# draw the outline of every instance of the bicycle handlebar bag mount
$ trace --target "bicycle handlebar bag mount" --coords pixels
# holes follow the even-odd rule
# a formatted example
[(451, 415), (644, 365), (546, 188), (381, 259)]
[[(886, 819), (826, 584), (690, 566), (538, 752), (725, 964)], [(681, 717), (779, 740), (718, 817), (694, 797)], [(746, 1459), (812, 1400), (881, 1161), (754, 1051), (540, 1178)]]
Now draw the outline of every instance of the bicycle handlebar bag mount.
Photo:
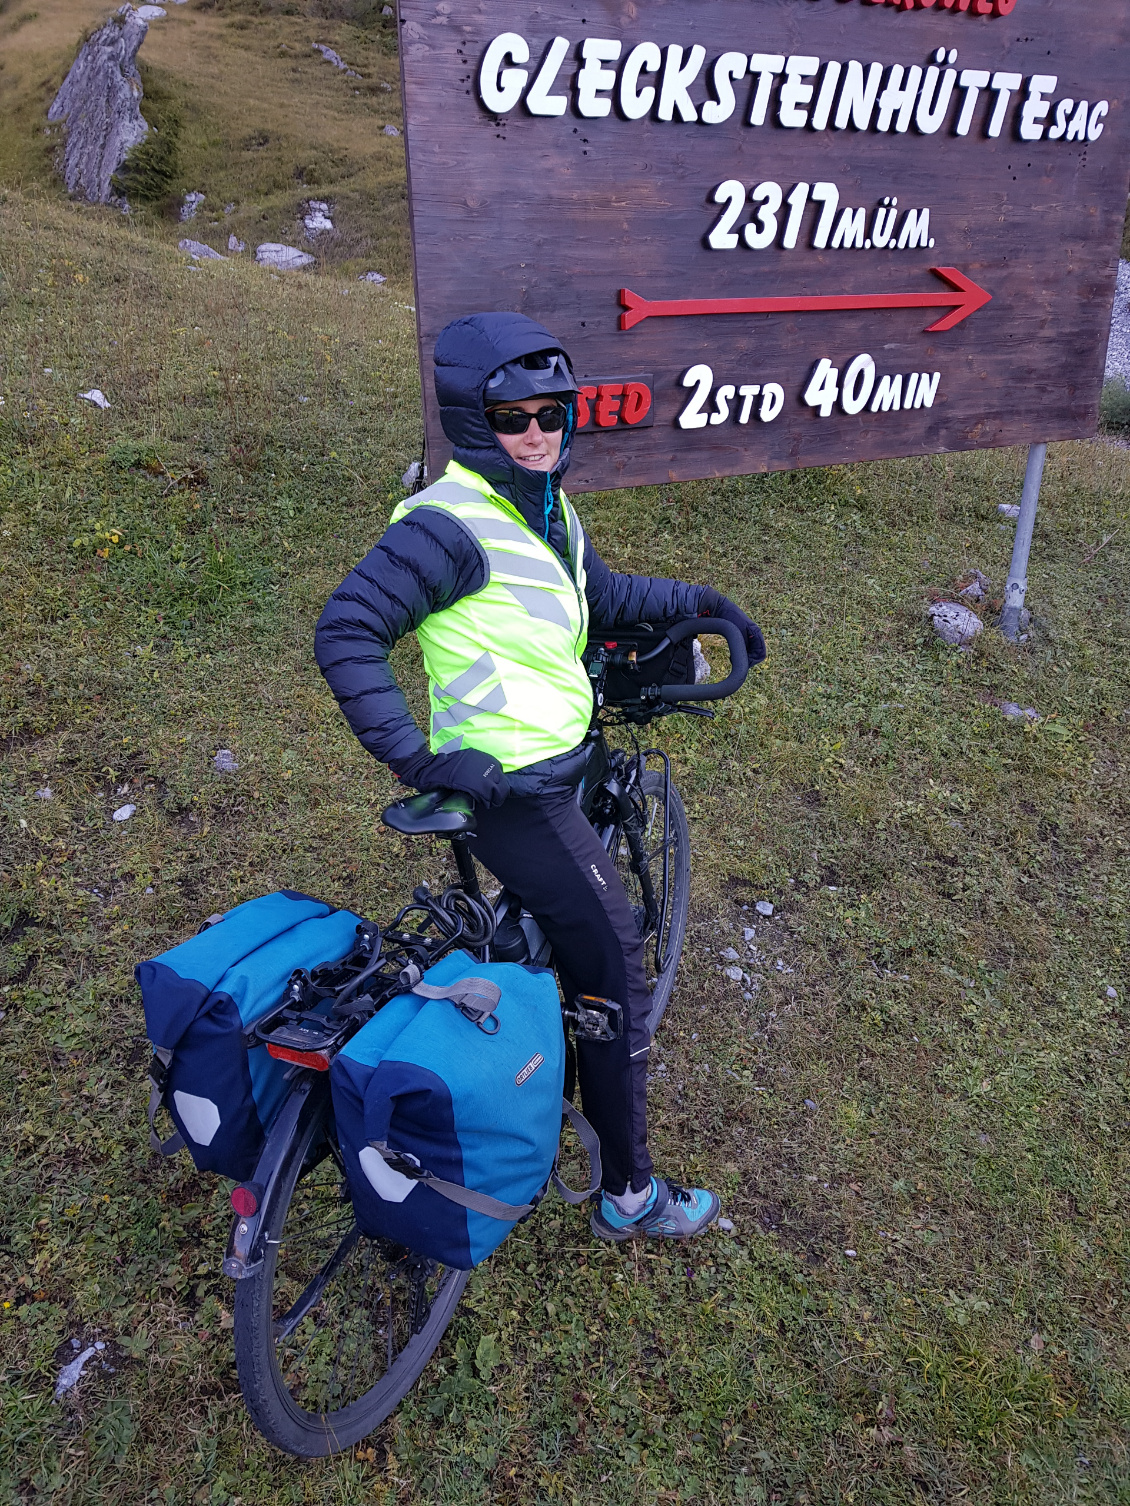
[[(143, 997), (147, 1032), (154, 1049), (149, 1116), (153, 1147), (169, 1155), (185, 1144), (197, 1167), (241, 1181), (252, 1177), (268, 1129), (286, 1092), (287, 1062), (273, 1059), (264, 1048), (248, 1052), (245, 1035), (256, 1020), (276, 1006), (293, 972), (345, 957), (356, 940), (358, 916), (294, 891), (280, 891), (236, 906), (192, 938), (134, 969)], [(163, 1101), (179, 1131), (162, 1145), (151, 1127)]]
[[(748, 658), (742, 630), (727, 621), (713, 618), (689, 618), (668, 626), (640, 623), (623, 626), (590, 625), (584, 661), (589, 668), (602, 648), (609, 656), (604, 670), (603, 705), (612, 708), (637, 708), (645, 700), (672, 702), (722, 699), (739, 689), (748, 672)], [(696, 684), (692, 642), (698, 635), (715, 634), (726, 639), (731, 662), (730, 674), (721, 682)], [(660, 692), (649, 697), (648, 690)]]
[(552, 1174), (561, 1129), (564, 1047), (558, 992), (552, 972), (511, 963), (479, 963), (460, 950), (428, 969), (412, 992), (393, 999), (353, 1037), (331, 1063), (330, 1077), (336, 1123), (357, 1223), (366, 1235), (386, 1238), (454, 1268), (469, 1269), (487, 1257), (538, 1201)]

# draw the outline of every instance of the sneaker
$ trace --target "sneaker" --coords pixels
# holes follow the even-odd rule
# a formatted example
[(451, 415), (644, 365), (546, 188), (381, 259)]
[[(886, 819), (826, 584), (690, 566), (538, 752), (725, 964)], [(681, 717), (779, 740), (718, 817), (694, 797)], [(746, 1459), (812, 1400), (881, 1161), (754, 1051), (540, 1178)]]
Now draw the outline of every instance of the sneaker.
[(640, 1237), (684, 1238), (702, 1233), (720, 1214), (720, 1201), (717, 1195), (704, 1189), (686, 1189), (653, 1176), (651, 1196), (641, 1212), (630, 1219), (621, 1214), (607, 1194), (601, 1193), (590, 1219), (590, 1227), (595, 1235), (607, 1240), (620, 1242)]

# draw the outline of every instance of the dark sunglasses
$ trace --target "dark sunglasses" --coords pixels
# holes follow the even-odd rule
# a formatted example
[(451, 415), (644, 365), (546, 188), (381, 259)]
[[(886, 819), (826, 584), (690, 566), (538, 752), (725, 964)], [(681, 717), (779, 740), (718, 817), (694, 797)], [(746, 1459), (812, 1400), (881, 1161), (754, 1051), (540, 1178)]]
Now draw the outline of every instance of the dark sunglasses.
[(535, 417), (542, 433), (558, 432), (564, 429), (568, 415), (568, 409), (560, 404), (552, 404), (539, 409), (535, 414), (522, 409), (502, 408), (488, 410), (486, 417), (490, 426), (495, 432), (511, 436), (525, 434)]

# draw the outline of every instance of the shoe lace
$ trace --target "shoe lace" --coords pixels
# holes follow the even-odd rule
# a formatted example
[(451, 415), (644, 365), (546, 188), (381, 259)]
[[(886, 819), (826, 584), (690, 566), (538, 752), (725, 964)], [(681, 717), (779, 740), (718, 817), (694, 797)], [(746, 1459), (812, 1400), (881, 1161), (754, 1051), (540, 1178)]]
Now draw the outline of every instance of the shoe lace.
[(691, 1204), (695, 1202), (695, 1197), (694, 1193), (676, 1184), (668, 1183), (668, 1191), (670, 1200), (678, 1203), (687, 1204)]

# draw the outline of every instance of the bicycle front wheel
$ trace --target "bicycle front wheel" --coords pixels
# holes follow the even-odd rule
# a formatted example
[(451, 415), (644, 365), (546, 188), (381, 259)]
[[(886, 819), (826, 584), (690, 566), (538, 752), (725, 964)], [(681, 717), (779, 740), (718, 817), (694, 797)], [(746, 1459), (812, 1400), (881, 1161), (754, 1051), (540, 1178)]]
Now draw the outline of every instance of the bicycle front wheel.
[[(617, 828), (613, 856), (618, 873), (625, 886), (641, 935), (645, 936), (645, 970), (653, 1001), (647, 1026), (653, 1038), (671, 999), (686, 934), (689, 902), (690, 870), (689, 831), (683, 802), (673, 783), (670, 788), (670, 827), (665, 819), (665, 777), (658, 771), (647, 771), (643, 775), (638, 792), (643, 804), (639, 827), (634, 831), (625, 824)], [(655, 903), (650, 906), (640, 874), (645, 866), (650, 878)]]
[(393, 1411), (424, 1369), (454, 1314), (469, 1275), (360, 1233), (331, 1134), (328, 1097), (299, 1130), (288, 1178), (272, 1201), (265, 1260), (259, 1271), (236, 1285), (234, 1335), (238, 1376), (248, 1411), (261, 1433), (278, 1448), (302, 1458), (336, 1453), (368, 1435)]

